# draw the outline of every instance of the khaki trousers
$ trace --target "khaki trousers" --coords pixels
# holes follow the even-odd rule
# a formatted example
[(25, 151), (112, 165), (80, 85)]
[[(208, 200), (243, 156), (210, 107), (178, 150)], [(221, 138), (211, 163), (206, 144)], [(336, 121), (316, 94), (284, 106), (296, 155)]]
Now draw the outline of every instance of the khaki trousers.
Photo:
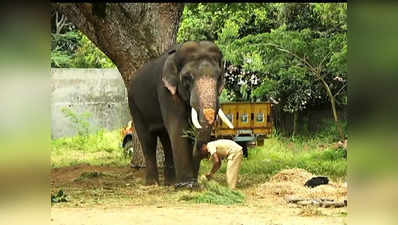
[(227, 169), (226, 173), (227, 183), (229, 187), (229, 188), (234, 189), (236, 185), (238, 179), (239, 169), (240, 171), (241, 162), (243, 157), (242, 150), (240, 149), (238, 150), (231, 150), (227, 158), (228, 162), (227, 163)]

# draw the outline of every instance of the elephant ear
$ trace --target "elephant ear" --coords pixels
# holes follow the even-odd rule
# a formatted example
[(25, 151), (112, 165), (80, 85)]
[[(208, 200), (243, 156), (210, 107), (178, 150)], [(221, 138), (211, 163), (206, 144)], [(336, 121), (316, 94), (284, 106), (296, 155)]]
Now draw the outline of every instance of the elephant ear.
[(169, 55), (164, 65), (163, 70), (162, 76), (162, 80), (165, 86), (170, 92), (173, 95), (177, 94), (176, 93), (178, 81), (178, 72), (175, 57), (175, 50), (171, 50), (170, 52), (169, 50)]

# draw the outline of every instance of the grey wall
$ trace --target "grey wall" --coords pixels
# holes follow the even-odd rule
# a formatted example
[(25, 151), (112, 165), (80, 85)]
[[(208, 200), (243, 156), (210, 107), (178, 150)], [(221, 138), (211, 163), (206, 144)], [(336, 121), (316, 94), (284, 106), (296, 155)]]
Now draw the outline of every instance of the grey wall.
[(127, 92), (120, 74), (117, 69), (57, 69), (53, 68), (51, 72), (51, 134), (52, 138), (57, 138), (77, 134), (73, 128), (71, 123), (61, 111), (61, 107), (67, 107), (79, 114), (85, 112), (91, 113), (90, 124), (92, 132), (99, 128), (104, 128), (109, 130), (118, 129), (126, 125), (131, 118), (128, 106), (127, 97)]

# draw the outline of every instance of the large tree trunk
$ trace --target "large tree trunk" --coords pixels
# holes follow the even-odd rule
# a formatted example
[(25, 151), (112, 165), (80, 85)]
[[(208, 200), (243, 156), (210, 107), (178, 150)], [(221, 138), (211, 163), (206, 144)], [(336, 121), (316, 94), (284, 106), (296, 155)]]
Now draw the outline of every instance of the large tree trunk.
[(123, 78), (126, 87), (136, 70), (151, 59), (156, 58), (175, 43), (181, 15), (182, 15), (184, 5), (179, 3), (92, 3), (58, 3), (52, 5), (55, 9), (61, 12), (101, 50), (115, 63)]

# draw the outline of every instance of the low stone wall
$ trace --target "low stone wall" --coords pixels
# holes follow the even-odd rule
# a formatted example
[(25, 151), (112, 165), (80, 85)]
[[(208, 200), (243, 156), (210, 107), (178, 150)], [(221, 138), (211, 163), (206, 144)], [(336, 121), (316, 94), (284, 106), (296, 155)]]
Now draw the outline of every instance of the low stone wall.
[(75, 135), (77, 131), (73, 127), (71, 122), (61, 110), (64, 107), (71, 109), (75, 113), (80, 114), (86, 112), (91, 114), (89, 121), (91, 128), (90, 133), (100, 128), (104, 128), (110, 130), (118, 129), (126, 125), (131, 118), (128, 106), (127, 96), (127, 92), (120, 74), (117, 69), (67, 69), (51, 69), (51, 137), (56, 138)]
[[(88, 120), (90, 125), (90, 132), (94, 132), (100, 128), (104, 128), (108, 130), (120, 129), (126, 126), (131, 119), (130, 111), (128, 105), (128, 94), (118, 69), (78, 69), (62, 68), (64, 69), (52, 68), (51, 73), (51, 138), (56, 138), (72, 136), (77, 134), (77, 130), (73, 126), (71, 121), (65, 115), (62, 111), (62, 108), (68, 108), (78, 115), (87, 112), (91, 114)], [(142, 153), (141, 146), (135, 134), (133, 139), (136, 157), (140, 159), (139, 166), (145, 166)], [(162, 146), (158, 139), (157, 156), (158, 166), (163, 167), (164, 158)]]

